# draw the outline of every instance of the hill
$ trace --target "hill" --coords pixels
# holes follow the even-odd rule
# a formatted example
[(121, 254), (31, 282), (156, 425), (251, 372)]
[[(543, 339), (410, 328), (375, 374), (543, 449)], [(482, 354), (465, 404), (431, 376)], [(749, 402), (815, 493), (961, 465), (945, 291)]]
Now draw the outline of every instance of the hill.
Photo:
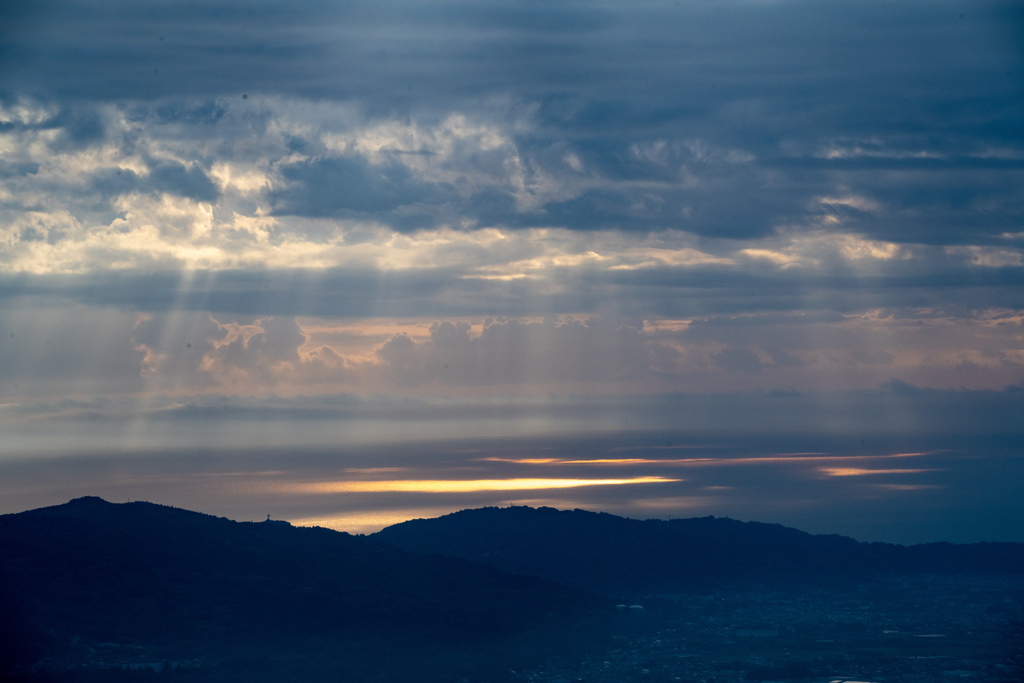
[(0, 608), (6, 652), (0, 652), (0, 675), (60, 675), (59, 680), (87, 680), (88, 670), (102, 671), (102, 680), (110, 680), (114, 670), (148, 662), (203, 662), (190, 680), (203, 680), (201, 671), (217, 671), (211, 680), (265, 680), (405, 677), (412, 667), (420, 680), (438, 680), (468, 672), (476, 662), (488, 666), (503, 664), (488, 648), (563, 624), (571, 617), (603, 605), (591, 596), (535, 578), (507, 575), (487, 566), (453, 558), (417, 555), (371, 539), (318, 528), (293, 528), (286, 522), (245, 523), (143, 502), (112, 504), (97, 498), (81, 498), (62, 505), (0, 517)]
[(863, 543), (837, 535), (814, 535), (778, 525), (711, 517), (670, 520), (634, 520), (605, 513), (516, 506), (467, 510), (434, 519), (417, 519), (388, 527), (372, 537), (401, 548), (475, 560), (512, 573), (544, 577), (573, 587), (615, 595), (700, 588), (824, 584), (903, 574), (939, 573), (946, 574), (1006, 573), (1024, 574), (1024, 543), (984, 543), (965, 545), (938, 543), (906, 547), (881, 543)]

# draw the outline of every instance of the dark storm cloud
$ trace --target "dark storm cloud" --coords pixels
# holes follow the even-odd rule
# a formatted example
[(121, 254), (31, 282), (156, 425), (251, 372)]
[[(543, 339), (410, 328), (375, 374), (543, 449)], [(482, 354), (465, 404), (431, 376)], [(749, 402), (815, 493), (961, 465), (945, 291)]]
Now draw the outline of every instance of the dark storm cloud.
[[(894, 379), (875, 390), (820, 392), (757, 392), (701, 394), (678, 393), (649, 396), (562, 396), (446, 399), (338, 394), (331, 395), (242, 397), (211, 394), (188, 396), (153, 396), (142, 406), (136, 398), (126, 397), (26, 401), (12, 410), (15, 414), (58, 421), (66, 419), (125, 423), (139, 418), (139, 409), (144, 409), (146, 420), (171, 423), (212, 422), (222, 419), (245, 421), (293, 421), (330, 423), (335, 420), (369, 420), (450, 423), (464, 420), (527, 423), (539, 417), (554, 418), (544, 429), (558, 431), (559, 420), (580, 430), (580, 438), (591, 438), (600, 426), (633, 425), (642, 430), (676, 430), (690, 436), (675, 439), (681, 444), (721, 430), (732, 434), (779, 441), (772, 449), (814, 451), (813, 442), (825, 435), (854, 439), (844, 444), (847, 453), (865, 450), (861, 435), (904, 436), (903, 448), (942, 448), (943, 439), (951, 435), (1013, 445), (1021, 440), (1020, 414), (1024, 407), (1024, 388), (1016, 384), (1000, 391), (944, 390), (924, 388)], [(656, 437), (645, 442), (654, 450), (665, 444), (665, 438)], [(373, 440), (385, 444), (391, 436), (380, 431)], [(459, 438), (458, 428), (447, 436)], [(779, 430), (774, 436), (762, 430)]]
[[(24, 295), (42, 300), (62, 299), (68, 296), (73, 300), (148, 311), (186, 310), (227, 312), (245, 314), (331, 315), (361, 317), (377, 315), (411, 315), (424, 312), (423, 305), (429, 301), (442, 302), (448, 293), (468, 296), (472, 285), (459, 285), (458, 273), (429, 270), (395, 274), (387, 274), (367, 269), (345, 269), (325, 272), (292, 271), (254, 272), (239, 271), (191, 273), (187, 276), (172, 272), (149, 273), (125, 272), (88, 276), (9, 277), (0, 290), (8, 296)], [(451, 312), (460, 309), (461, 296), (459, 300), (441, 306)]]
[(93, 108), (86, 106), (78, 106), (72, 107), (64, 106), (57, 115), (44, 122), (41, 128), (49, 128), (61, 130), (62, 137), (56, 141), (55, 147), (59, 149), (83, 147), (103, 141), (106, 134), (106, 127), (100, 115)]
[(206, 174), (199, 168), (188, 168), (179, 163), (171, 162), (156, 163), (151, 170), (150, 183), (155, 191), (186, 197), (199, 201), (214, 201), (219, 195), (219, 190)]
[(65, 136), (58, 142), (72, 146), (85, 145), (102, 140), (105, 134), (105, 126), (100, 115), (93, 106), (77, 104), (75, 105), (64, 105), (39, 119), (29, 122), (13, 121), (7, 120), (0, 123), (0, 132), (5, 132), (32, 130), (56, 130), (62, 132)]
[(403, 206), (417, 204), (429, 199), (432, 204), (454, 199), (456, 195), (450, 188), (440, 187), (417, 181), (403, 164), (390, 164), (381, 168), (375, 168), (361, 158), (329, 158), (285, 166), (282, 170), (283, 177), (290, 182), (290, 186), (270, 192), (270, 201), (278, 215), (332, 216), (344, 217), (373, 212), (387, 212)]
[(930, 267), (900, 269), (899, 263), (883, 273), (774, 271), (741, 270), (714, 265), (686, 269), (656, 268), (632, 271), (554, 269), (547, 280), (479, 280), (463, 266), (406, 269), (392, 272), (352, 267), (316, 270), (231, 271), (155, 272), (117, 271), (85, 275), (0, 276), (0, 299), (12, 304), (32, 300), (68, 301), (146, 311), (184, 310), (226, 312), (250, 315), (316, 315), (329, 317), (543, 315), (567, 313), (597, 313), (620, 318), (717, 316), (754, 312), (808, 312), (793, 323), (813, 323), (826, 317), (878, 308), (932, 308), (946, 310), (989, 308), (1020, 309), (1024, 275), (1020, 267), (978, 268), (966, 264), (943, 263)]
[[(784, 190), (774, 190), (766, 186), (767, 180), (761, 173), (737, 172), (723, 183), (721, 178), (710, 180), (711, 187), (687, 191), (674, 189), (644, 188), (626, 190), (612, 189), (591, 190), (570, 200), (546, 204), (543, 214), (521, 217), (521, 224), (541, 226), (553, 224), (574, 229), (618, 229), (631, 231), (679, 229), (714, 237), (744, 239), (770, 234), (776, 226), (800, 219), (805, 215), (804, 206), (807, 198)], [(743, 187), (741, 202), (730, 197), (728, 192)]]
[(214, 202), (220, 195), (219, 189), (202, 169), (195, 166), (189, 167), (173, 161), (152, 162), (148, 175), (140, 175), (129, 169), (115, 168), (104, 168), (95, 170), (89, 179), (90, 190), (108, 198), (135, 192), (160, 194), (165, 193), (176, 196), (189, 198), (199, 202)]
[[(34, 184), (12, 185), (18, 190), (10, 194), (12, 203), (23, 201), (22, 194), (38, 200), (41, 191), (62, 205), (70, 205), (69, 198), (80, 199), (85, 207), (93, 208), (112, 197), (134, 192), (157, 194), (164, 193), (203, 202), (214, 202), (220, 195), (220, 190), (201, 166), (205, 159), (197, 154), (198, 160), (188, 165), (172, 159), (151, 158), (144, 155), (140, 160), (144, 167), (139, 174), (130, 168), (100, 165), (75, 171), (58, 165), (58, 170), (69, 174), (38, 180)], [(145, 145), (138, 131), (118, 130), (110, 111), (89, 103), (77, 103), (34, 112), (25, 120), (14, 119), (1, 124), (0, 133), (7, 132), (11, 141), (22, 146), (20, 150), (10, 150), (11, 157), (36, 147), (36, 160), (0, 161), (0, 179), (14, 179), (39, 174), (40, 162), (64, 155), (99, 153), (107, 144), (121, 154), (144, 151)], [(215, 122), (224, 112), (214, 101), (187, 104), (174, 103), (157, 106), (154, 112), (145, 107), (131, 106), (124, 119), (137, 125), (152, 116), (159, 124)]]
[[(5, 34), (8, 82), (37, 84), (38, 90), (105, 99), (234, 91), (250, 84), (255, 91), (328, 94), (387, 102), (405, 100), (399, 86), (413, 85), (418, 95), (432, 91), (442, 108), (457, 94), (509, 93), (534, 97), (580, 98), (576, 106), (549, 108), (549, 121), (607, 130), (625, 122), (656, 127), (725, 110), (730, 124), (759, 122), (747, 135), (770, 145), (756, 131), (775, 128), (797, 129), (811, 119), (820, 126), (845, 120), (860, 123), (848, 132), (874, 133), (883, 113), (897, 114), (890, 125), (956, 116), (964, 123), (993, 127), (1006, 118), (969, 103), (1019, 105), (1019, 85), (1008, 88), (1021, 55), (1012, 53), (1020, 11), (1014, 4), (976, 6), (961, 20), (959, 4), (799, 2), (777, 3), (635, 3), (626, 8), (565, 1), (534, 8), (508, 1), (483, 8), (472, 2), (293, 3), (271, 2), (40, 2), (27, 9), (17, 2), (8, 12), (21, 15), (22, 31)], [(933, 103), (927, 111), (906, 104)], [(950, 85), (963, 86), (958, 94), (946, 90)], [(971, 96), (988, 92), (985, 103)]]
[(1019, 268), (992, 268), (983, 272), (959, 267), (886, 275), (862, 275), (854, 273), (816, 274), (788, 272), (775, 273), (741, 272), (712, 266), (681, 273), (671, 268), (609, 273), (573, 274), (566, 278), (565, 284), (572, 282), (581, 305), (596, 307), (605, 300), (614, 301), (625, 310), (650, 311), (668, 317), (685, 318), (697, 315), (740, 313), (746, 311), (820, 311), (854, 312), (876, 307), (941, 307), (951, 305), (970, 307), (978, 305), (1016, 307), (1020, 305), (1020, 288), (1024, 283), (1024, 275)]
[[(165, 102), (155, 107), (155, 117), (160, 124), (176, 123), (197, 124), (214, 124), (221, 120), (227, 112), (227, 107), (223, 101), (213, 100), (206, 100), (197, 102), (177, 101)], [(133, 118), (142, 119), (147, 115), (145, 108), (141, 108)]]
[[(868, 158), (844, 160), (802, 159), (794, 165), (783, 159), (767, 162), (786, 169), (789, 182), (798, 188), (788, 205), (775, 215), (791, 221), (798, 221), (807, 216), (831, 214), (840, 218), (845, 229), (873, 238), (908, 243), (937, 244), (1004, 244), (1003, 233), (1019, 231), (1024, 212), (1024, 159), (960, 158)], [(833, 193), (840, 187), (875, 200), (880, 206), (869, 210), (847, 206), (825, 205), (809, 210), (801, 202), (807, 203), (807, 189), (815, 188), (819, 196)], [(759, 208), (767, 202), (754, 202)]]
[(32, 162), (19, 162), (11, 163), (0, 159), (0, 179), (12, 178), (34, 174), (39, 170), (39, 164)]
[[(3, 32), (0, 94), (9, 102), (23, 95), (60, 103), (62, 113), (52, 120), (77, 145), (102, 136), (102, 123), (74, 102), (159, 100), (158, 120), (196, 126), (223, 122), (225, 105), (209, 99), (226, 96), (242, 107), (242, 92), (358, 103), (371, 117), (441, 117), (453, 111), (507, 120), (529, 114), (533, 125), (515, 131), (513, 140), (525, 163), (550, 174), (567, 152), (579, 158), (585, 176), (606, 183), (529, 207), (511, 208), (506, 190), (477, 187), (456, 210), (486, 225), (654, 230), (672, 228), (719, 237), (750, 238), (824, 218), (817, 199), (841, 193), (866, 197), (878, 205), (874, 210), (840, 211), (847, 229), (880, 239), (937, 244), (989, 244), (1018, 229), (1024, 218), (1020, 123), (1024, 118), (1024, 13), (1018, 3), (811, 2), (637, 3), (601, 6), (567, 0), (536, 7), (508, 1), (481, 7), (469, 2), (299, 3), (261, 2), (95, 2), (8, 3), (0, 22), (17, 27)], [(282, 171), (291, 184), (271, 196), (278, 214), (339, 217), (355, 211), (408, 231), (445, 221), (452, 213), (450, 188), (411, 180), (399, 164), (373, 170), (350, 158), (288, 163)], [(211, 197), (211, 189), (179, 173), (166, 181), (185, 197)], [(415, 203), (422, 205), (412, 218), (388, 212)]]

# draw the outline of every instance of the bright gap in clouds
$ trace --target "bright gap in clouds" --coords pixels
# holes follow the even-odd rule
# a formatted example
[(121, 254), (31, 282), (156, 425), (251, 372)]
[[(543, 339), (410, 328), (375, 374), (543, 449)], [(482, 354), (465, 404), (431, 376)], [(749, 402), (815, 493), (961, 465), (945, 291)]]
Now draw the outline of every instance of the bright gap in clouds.
[(290, 484), (284, 485), (287, 492), (304, 493), (381, 492), (462, 493), (488, 491), (520, 491), (546, 489), (558, 489), (597, 486), (629, 485), (678, 482), (683, 480), (652, 476), (624, 479), (558, 479), (524, 478), (468, 480), (388, 480), (366, 481), (321, 481), (302, 484)]
[(321, 527), (342, 531), (353, 534), (370, 534), (379, 531), (385, 527), (404, 522), (409, 520), (438, 517), (453, 512), (449, 507), (425, 507), (395, 510), (377, 510), (366, 512), (355, 512), (316, 517), (307, 517), (293, 518), (287, 521), (296, 526)]
[[(147, 500), (243, 520), (280, 519), (364, 534), (410, 518), (432, 517), (468, 508), (530, 504), (603, 511), (634, 518), (668, 518), (712, 515), (784, 524), (815, 533), (841, 533), (861, 540), (897, 542), (1011, 540), (1024, 538), (1024, 512), (1018, 490), (1024, 485), (1020, 439), (948, 434), (928, 438), (863, 431), (851, 435), (704, 430), (699, 440), (687, 444), (682, 430), (641, 430), (499, 438), (486, 437), (322, 447), (151, 450), (89, 456), (72, 454), (0, 459), (0, 513), (65, 502), (85, 491), (114, 501)], [(696, 458), (659, 460), (668, 441), (685, 446)], [(784, 443), (827, 455), (775, 457)], [(624, 449), (641, 456), (609, 464)], [(927, 451), (906, 451), (909, 442), (933, 446)]]
[(934, 469), (870, 469), (847, 467), (837, 467), (833, 468), (819, 468), (819, 471), (829, 476), (835, 477), (846, 476), (865, 476), (882, 475), (905, 474), (914, 474), (935, 471)]
[[(703, 458), (666, 458), (662, 459), (628, 458), (600, 458), (579, 460), (550, 458), (507, 458), (491, 457), (478, 459), (482, 462), (509, 463), (524, 465), (557, 465), (614, 466), (624, 467), (640, 465), (657, 465), (661, 467), (715, 467), (758, 464), (765, 465), (785, 465), (828, 462), (843, 462), (865, 460), (882, 460), (933, 455), (925, 452), (870, 455), (832, 455), (817, 452), (802, 454), (782, 454), (754, 457)], [(840, 472), (868, 472), (876, 470), (856, 470), (852, 468), (819, 468), (819, 470), (831, 473)], [(670, 446), (666, 448), (677, 448), (708, 449), (708, 446)], [(889, 469), (885, 472), (914, 472), (927, 470), (897, 470)], [(659, 448), (646, 448), (643, 450), (659, 450)]]

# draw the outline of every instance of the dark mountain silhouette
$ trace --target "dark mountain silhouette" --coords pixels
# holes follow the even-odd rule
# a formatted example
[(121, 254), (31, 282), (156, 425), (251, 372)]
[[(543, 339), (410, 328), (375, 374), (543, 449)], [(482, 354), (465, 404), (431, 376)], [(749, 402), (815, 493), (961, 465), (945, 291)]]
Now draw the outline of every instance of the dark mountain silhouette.
[[(80, 498), (66, 504), (0, 517), (0, 617), (2, 621), (0, 675), (29, 677), (29, 666), (46, 656), (64, 663), (81, 660), (82, 667), (111, 665), (161, 653), (163, 658), (202, 658), (213, 680), (234, 680), (227, 674), (238, 669), (239, 680), (382, 678), (390, 673), (402, 679), (402, 667), (425, 667), (436, 673), (417, 671), (418, 680), (439, 680), (456, 675), (475, 661), (502, 663), (493, 653), (472, 655), (472, 644), (480, 650), (550, 627), (561, 631), (567, 616), (583, 614), (600, 604), (594, 597), (537, 578), (507, 575), (487, 566), (454, 558), (413, 554), (371, 539), (319, 528), (294, 528), (286, 522), (245, 523), (143, 502), (112, 504), (97, 498)], [(59, 680), (79, 680), (66, 671)], [(42, 667), (51, 677), (59, 666)]]
[(908, 547), (881, 543), (863, 543), (837, 535), (813, 535), (784, 526), (710, 517), (664, 521), (627, 519), (609, 514), (516, 506), (467, 510), (434, 519), (418, 519), (388, 527), (373, 536), (401, 548), (475, 560), (512, 573), (539, 576), (582, 589), (617, 595), (656, 591), (715, 587), (824, 584), (891, 575), (922, 573), (968, 574), (985, 573), (1024, 573), (1024, 543), (984, 543), (965, 545), (935, 543)]
[(638, 621), (586, 589), (620, 597), (660, 591), (697, 594), (707, 588), (805, 587), (919, 573), (1024, 575), (1024, 544), (920, 545), (865, 544), (839, 536), (816, 536), (781, 526), (712, 518), (638, 521), (601, 513), (521, 507), (468, 510), (436, 519), (405, 522), (368, 537), (275, 522), (245, 523), (148, 503), (112, 504), (97, 498), (79, 498), (67, 504), (0, 517), (0, 681), (105, 681), (150, 679), (162, 665), (161, 680), (260, 681), (512, 681), (510, 668), (603, 647), (615, 630), (657, 628), (654, 616)]

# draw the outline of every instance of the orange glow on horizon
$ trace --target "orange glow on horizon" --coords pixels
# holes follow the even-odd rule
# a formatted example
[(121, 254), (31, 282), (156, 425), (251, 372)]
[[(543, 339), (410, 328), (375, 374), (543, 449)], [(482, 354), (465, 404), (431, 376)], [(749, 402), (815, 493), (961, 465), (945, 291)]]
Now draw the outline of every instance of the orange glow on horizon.
[(290, 523), (295, 526), (318, 527), (328, 528), (349, 533), (373, 533), (388, 526), (414, 519), (423, 518), (438, 517), (455, 511), (452, 507), (422, 508), (391, 510), (362, 510), (342, 512), (327, 515), (290, 519)]
[(621, 466), (644, 465), (701, 466), (723, 466), (749, 464), (757, 464), (839, 462), (845, 462), (855, 460), (875, 460), (924, 456), (933, 452), (914, 452), (879, 455), (840, 456), (814, 453), (802, 454), (787, 454), (734, 458), (694, 458), (672, 459), (637, 458), (616, 458), (578, 459), (573, 460), (553, 458), (507, 458), (491, 457), (478, 459), (478, 461), (497, 462), (530, 465), (600, 465)]
[(622, 485), (678, 482), (683, 480), (649, 476), (624, 479), (546, 479), (540, 478), (461, 480), (394, 480), (317, 482), (293, 484), (285, 484), (282, 488), (288, 491), (306, 493), (371, 492), (406, 492), (455, 493), (572, 488), (590, 486)]
[(875, 470), (859, 468), (842, 467), (836, 468), (818, 468), (820, 472), (834, 477), (845, 476), (860, 476), (890, 474), (908, 474), (937, 471), (933, 469), (891, 469)]
[(485, 462), (503, 462), (519, 464), (561, 464), (567, 462), (556, 458), (523, 458), (519, 459), (515, 458), (486, 457), (477, 459), (478, 461)]

